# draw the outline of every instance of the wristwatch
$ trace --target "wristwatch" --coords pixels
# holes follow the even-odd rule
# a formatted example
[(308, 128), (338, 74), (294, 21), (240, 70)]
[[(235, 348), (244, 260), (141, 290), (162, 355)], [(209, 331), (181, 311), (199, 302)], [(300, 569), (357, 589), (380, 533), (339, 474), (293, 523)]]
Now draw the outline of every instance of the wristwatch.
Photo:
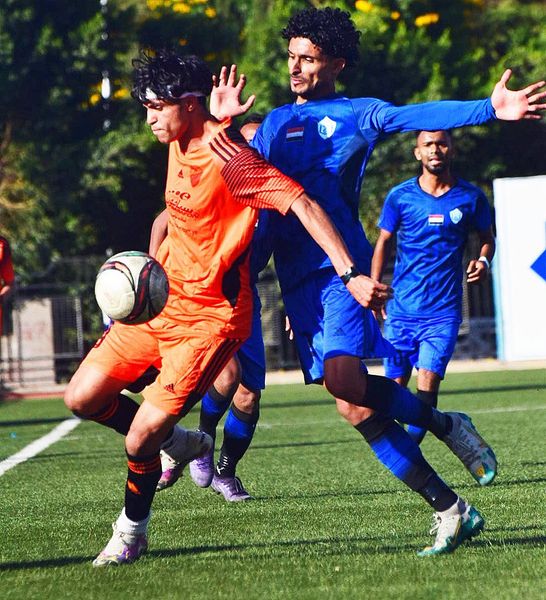
[(478, 261), (483, 262), (486, 266), (489, 271), (490, 267), (490, 262), (486, 256), (480, 256), (478, 259)]
[(342, 275), (340, 277), (342, 281), (345, 285), (347, 285), (351, 278), (357, 277), (361, 274), (356, 268), (353, 264), (352, 266), (348, 268), (346, 272)]

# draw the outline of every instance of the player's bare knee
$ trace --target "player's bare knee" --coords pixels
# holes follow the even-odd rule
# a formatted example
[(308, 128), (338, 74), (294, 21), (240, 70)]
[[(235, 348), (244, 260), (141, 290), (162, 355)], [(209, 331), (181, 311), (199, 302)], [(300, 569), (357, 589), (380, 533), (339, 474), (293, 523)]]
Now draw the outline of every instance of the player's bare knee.
[(86, 388), (74, 382), (70, 382), (65, 391), (64, 396), (64, 402), (67, 408), (74, 414), (78, 416), (85, 416), (94, 412), (91, 408), (92, 397), (87, 393)]
[(223, 396), (228, 397), (234, 394), (240, 381), (241, 372), (239, 362), (234, 358), (232, 358), (214, 382), (214, 388)]
[[(141, 456), (151, 454), (150, 442), (152, 433), (144, 429), (139, 428), (131, 427), (126, 437), (125, 443), (127, 454), (131, 456)], [(157, 450), (159, 450), (159, 446), (158, 444)]]
[(241, 411), (248, 414), (251, 414), (255, 412), (259, 409), (259, 403), (261, 396), (261, 392), (252, 390), (240, 385), (233, 399), (233, 404)]

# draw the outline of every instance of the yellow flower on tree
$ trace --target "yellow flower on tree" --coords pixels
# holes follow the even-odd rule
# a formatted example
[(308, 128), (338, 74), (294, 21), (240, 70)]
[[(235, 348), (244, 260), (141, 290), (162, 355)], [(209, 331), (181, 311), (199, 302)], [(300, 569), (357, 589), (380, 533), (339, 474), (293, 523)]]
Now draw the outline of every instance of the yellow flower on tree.
[(172, 7), (174, 12), (180, 13), (182, 14), (186, 14), (191, 12), (191, 8), (187, 3), (183, 2), (175, 2)]
[(373, 11), (375, 9), (374, 4), (366, 0), (357, 0), (355, 3), (355, 8), (360, 11), (365, 13), (369, 13)]
[(438, 22), (441, 16), (437, 13), (427, 13), (416, 17), (415, 22), (416, 27), (424, 27)]

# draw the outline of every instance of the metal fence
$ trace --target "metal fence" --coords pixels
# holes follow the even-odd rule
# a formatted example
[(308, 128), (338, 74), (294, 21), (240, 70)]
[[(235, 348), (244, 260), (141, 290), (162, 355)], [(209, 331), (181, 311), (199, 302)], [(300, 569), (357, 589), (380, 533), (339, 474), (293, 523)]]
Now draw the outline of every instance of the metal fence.
[[(96, 256), (60, 262), (48, 269), (47, 280), (17, 290), (5, 312), (8, 316), (0, 342), (0, 385), (4, 387), (20, 387), (67, 381), (91, 345), (101, 334), (102, 320), (93, 295), (94, 276), (105, 257)], [(464, 286), (463, 303), (463, 320), (454, 354), (455, 359), (472, 359), (496, 356), (495, 323), (491, 281), (477, 286)], [(262, 323), (268, 370), (298, 369), (296, 350), (285, 329), (285, 315), (278, 284), (272, 269), (263, 272), (258, 285), (262, 306)], [(471, 256), (477, 256), (477, 240), (472, 238), (469, 243), (465, 262)], [(392, 263), (387, 270), (385, 280), (389, 283), (392, 273)]]
[(25, 297), (18, 294), (12, 300), (7, 317), (8, 324), (0, 340), (0, 381), (4, 388), (17, 387), (32, 387), (38, 384), (53, 384), (67, 381), (84, 354), (82, 308), (81, 298), (77, 296), (62, 295), (35, 296)]

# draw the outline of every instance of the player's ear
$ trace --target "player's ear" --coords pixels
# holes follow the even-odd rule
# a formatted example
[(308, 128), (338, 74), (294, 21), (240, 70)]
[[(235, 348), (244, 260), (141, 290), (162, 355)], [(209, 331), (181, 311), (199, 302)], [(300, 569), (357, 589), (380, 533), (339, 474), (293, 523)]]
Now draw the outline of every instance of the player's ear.
[(413, 151), (414, 151), (414, 155), (417, 161), (421, 161), (422, 160), (422, 156), (419, 148), (416, 146)]
[(192, 95), (188, 96), (185, 100), (186, 108), (188, 112), (193, 112), (196, 108), (197, 104), (199, 101), (197, 97)]
[(342, 70), (343, 70), (346, 65), (346, 62), (344, 58), (339, 57), (333, 59), (333, 65), (336, 76), (337, 77)]

